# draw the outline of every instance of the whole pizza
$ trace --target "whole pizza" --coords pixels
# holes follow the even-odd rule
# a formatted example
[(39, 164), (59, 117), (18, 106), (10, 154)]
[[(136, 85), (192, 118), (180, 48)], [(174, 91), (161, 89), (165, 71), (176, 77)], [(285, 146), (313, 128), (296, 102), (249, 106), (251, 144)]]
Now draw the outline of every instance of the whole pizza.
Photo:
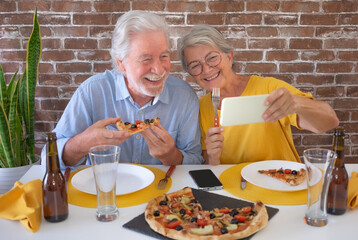
[(268, 216), (265, 205), (261, 202), (256, 202), (252, 205), (248, 205), (244, 207), (236, 208), (215, 208), (211, 210), (204, 210), (193, 194), (191, 188), (184, 188), (184, 189), (157, 197), (150, 201), (147, 206), (145, 212), (145, 219), (151, 228), (155, 231), (167, 237), (174, 239), (239, 239), (247, 237), (264, 228), (268, 222)]

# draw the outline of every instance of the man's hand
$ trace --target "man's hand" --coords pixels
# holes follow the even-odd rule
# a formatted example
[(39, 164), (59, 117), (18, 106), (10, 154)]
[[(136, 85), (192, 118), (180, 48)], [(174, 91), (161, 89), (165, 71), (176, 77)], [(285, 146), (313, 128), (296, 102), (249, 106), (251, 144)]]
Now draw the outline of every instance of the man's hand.
[(105, 127), (111, 124), (115, 124), (118, 121), (122, 119), (120, 118), (108, 118), (99, 121), (95, 123), (89, 127), (82, 133), (81, 134), (88, 139), (92, 139), (88, 143), (90, 147), (100, 145), (110, 144), (111, 145), (118, 145), (122, 143), (127, 140), (130, 136), (131, 135), (127, 132), (123, 131), (117, 131), (108, 129)]
[(122, 143), (127, 140), (130, 136), (129, 132), (122, 131), (110, 130), (105, 127), (111, 124), (115, 124), (121, 118), (109, 118), (102, 120), (98, 121), (89, 127), (81, 133), (71, 138), (66, 144), (63, 151), (62, 158), (64, 163), (69, 166), (74, 165), (82, 158), (87, 154), (89, 149), (94, 146), (107, 144), (112, 145), (118, 145)]
[(216, 165), (220, 164), (220, 158), (223, 146), (224, 138), (221, 134), (224, 130), (223, 128), (219, 127), (214, 127), (209, 129), (206, 135), (205, 142), (206, 147), (206, 151), (203, 155), (204, 158), (206, 162), (207, 163), (211, 165)]
[(168, 165), (177, 165), (182, 163), (183, 157), (181, 153), (176, 147), (175, 143), (170, 134), (159, 124), (147, 129), (141, 132), (141, 133), (147, 144), (149, 149), (149, 154), (154, 157), (160, 160), (163, 164)]

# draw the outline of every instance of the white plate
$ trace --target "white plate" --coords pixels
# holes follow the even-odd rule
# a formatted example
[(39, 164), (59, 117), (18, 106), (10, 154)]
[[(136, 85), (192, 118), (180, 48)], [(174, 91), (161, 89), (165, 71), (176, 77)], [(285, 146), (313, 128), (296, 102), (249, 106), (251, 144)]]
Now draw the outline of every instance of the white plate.
[[(241, 173), (244, 178), (247, 181), (257, 186), (268, 189), (280, 191), (295, 191), (307, 189), (307, 182), (306, 180), (302, 183), (296, 186), (291, 186), (281, 181), (259, 173), (258, 170), (264, 170), (284, 168), (284, 169), (299, 170), (302, 168), (306, 169), (305, 164), (290, 161), (276, 160), (268, 160), (266, 161), (261, 161), (246, 165), (242, 170)], [(319, 179), (315, 181), (318, 182)]]
[[(153, 182), (155, 177), (152, 171), (144, 167), (136, 165), (126, 164), (118, 164), (117, 172), (116, 185), (116, 195), (122, 195), (134, 192), (144, 188), (148, 186)], [(92, 167), (89, 167), (75, 174), (72, 179), (71, 182), (74, 187), (83, 192), (96, 195), (96, 190)]]

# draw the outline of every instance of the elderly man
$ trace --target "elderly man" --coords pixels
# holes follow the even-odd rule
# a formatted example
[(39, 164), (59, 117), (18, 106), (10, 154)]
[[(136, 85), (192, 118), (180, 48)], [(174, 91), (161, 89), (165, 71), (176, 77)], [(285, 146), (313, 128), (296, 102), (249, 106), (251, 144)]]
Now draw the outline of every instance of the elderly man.
[[(120, 17), (113, 32), (111, 53), (114, 70), (92, 76), (79, 86), (70, 101), (56, 127), (53, 131), (57, 134), (57, 142), (61, 168), (68, 166), (76, 166), (85, 162), (89, 163), (86, 156), (90, 148), (97, 145), (107, 144), (120, 145), (121, 149), (120, 162), (126, 162), (144, 164), (163, 164), (167, 165), (188, 164), (200, 164), (204, 162), (201, 156), (200, 133), (198, 122), (198, 99), (192, 88), (184, 81), (176, 77), (169, 75), (170, 67), (170, 59), (168, 27), (164, 20), (157, 15), (143, 11), (130, 11)], [(160, 124), (151, 127), (140, 133), (131, 135), (127, 132), (116, 130), (115, 123), (120, 119), (124, 122), (134, 122), (138, 120), (150, 119), (160, 117)], [(45, 147), (42, 151), (42, 163), (45, 164)]]

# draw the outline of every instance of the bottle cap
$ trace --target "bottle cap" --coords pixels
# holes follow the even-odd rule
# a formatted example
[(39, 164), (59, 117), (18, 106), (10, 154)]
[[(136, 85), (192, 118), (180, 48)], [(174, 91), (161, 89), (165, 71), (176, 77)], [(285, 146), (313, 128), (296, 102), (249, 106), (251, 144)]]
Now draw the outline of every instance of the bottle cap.
[(343, 127), (341, 126), (340, 126), (336, 128), (334, 132), (334, 135), (339, 136), (345, 136), (345, 132)]
[(46, 136), (46, 141), (56, 141), (57, 140), (56, 133), (50, 132), (48, 132)]

